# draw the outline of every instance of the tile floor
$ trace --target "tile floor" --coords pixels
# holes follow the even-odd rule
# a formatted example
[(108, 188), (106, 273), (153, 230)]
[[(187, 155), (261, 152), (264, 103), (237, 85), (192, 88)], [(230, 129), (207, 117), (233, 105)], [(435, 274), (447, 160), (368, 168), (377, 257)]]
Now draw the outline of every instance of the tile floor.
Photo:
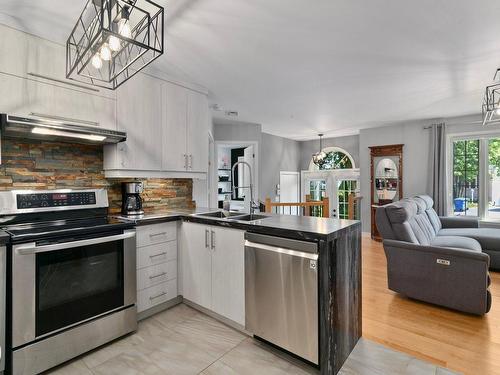
[[(137, 332), (87, 354), (48, 373), (54, 375), (140, 375), (156, 375), (160, 374), (191, 375), (197, 374), (208, 375), (239, 375), (254, 374), (285, 375), (318, 374), (316, 370), (233, 329), (185, 305), (182, 304), (158, 314), (139, 323), (139, 328)], [(419, 360), (405, 354), (397, 352), (362, 338), (340, 372), (343, 375), (411, 374), (416, 375), (449, 375), (454, 373)]]

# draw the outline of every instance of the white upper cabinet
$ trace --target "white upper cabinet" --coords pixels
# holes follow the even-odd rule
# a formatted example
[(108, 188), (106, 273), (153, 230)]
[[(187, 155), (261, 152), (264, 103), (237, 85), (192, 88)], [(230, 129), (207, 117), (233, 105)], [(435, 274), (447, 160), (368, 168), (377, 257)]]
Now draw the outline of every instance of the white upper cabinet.
[(163, 134), (163, 169), (167, 171), (176, 171), (202, 173), (206, 173), (208, 169), (208, 133), (209, 123), (208, 100), (206, 95), (171, 83), (165, 82), (163, 85), (163, 111), (164, 115)]
[(208, 100), (206, 95), (193, 91), (189, 91), (188, 96), (187, 119), (187, 142), (188, 170), (194, 172), (202, 172), (206, 173), (208, 170), (208, 160), (209, 146), (208, 135), (209, 123)]
[(78, 83), (65, 78), (66, 68), (65, 47), (47, 40), (0, 25), (0, 50), (9, 52), (0, 59), (0, 93), (11, 93), (0, 98), (0, 112), (16, 115), (44, 117), (82, 124), (98, 126), (108, 128), (115, 128), (116, 114), (116, 96), (114, 92)]
[(105, 147), (105, 160), (104, 169), (140, 170), (142, 172), (161, 170), (162, 150), (162, 140), (159, 136), (162, 122), (161, 109), (161, 84), (158, 80), (143, 74), (137, 74), (119, 88), (117, 94), (117, 130), (127, 132), (127, 141)]
[(188, 164), (188, 155), (186, 150), (187, 144), (187, 130), (186, 132), (187, 123), (188, 90), (184, 87), (166, 82), (164, 82), (162, 86), (163, 104), (162, 102), (163, 120), (162, 134), (163, 146), (163, 158), (162, 160), (163, 170), (170, 171), (186, 171)]
[(74, 89), (90, 95), (115, 99), (117, 94), (113, 91), (102, 88), (98, 88), (71, 80), (66, 78), (66, 50), (64, 45), (58, 44), (39, 37), (16, 30), (0, 24), (0, 51), (9, 51), (0, 61), (0, 72), (6, 73), (17, 76)]
[(117, 90), (117, 126), (118, 130), (127, 132), (127, 140), (125, 144), (112, 145), (105, 148), (105, 170), (108, 177), (199, 177), (208, 171), (208, 138), (209, 116), (207, 96), (194, 90), (147, 75), (139, 73)]

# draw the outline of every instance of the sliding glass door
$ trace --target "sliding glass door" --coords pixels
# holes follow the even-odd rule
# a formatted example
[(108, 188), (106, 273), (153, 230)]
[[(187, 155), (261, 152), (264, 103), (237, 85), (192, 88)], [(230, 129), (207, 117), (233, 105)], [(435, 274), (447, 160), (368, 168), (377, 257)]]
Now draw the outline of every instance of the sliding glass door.
[(488, 220), (500, 220), (500, 135), (482, 135), (482, 136), (462, 138), (452, 138), (451, 147), (452, 152), (451, 159), (451, 191), (449, 204), (452, 209), (448, 210), (455, 216), (473, 216)]

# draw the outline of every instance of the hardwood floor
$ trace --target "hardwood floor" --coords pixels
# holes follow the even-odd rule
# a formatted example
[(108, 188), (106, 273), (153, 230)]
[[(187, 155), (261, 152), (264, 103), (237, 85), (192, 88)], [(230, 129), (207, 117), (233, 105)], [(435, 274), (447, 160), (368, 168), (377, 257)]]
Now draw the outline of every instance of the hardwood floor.
[(491, 311), (483, 317), (470, 315), (405, 298), (387, 289), (386, 261), (382, 244), (371, 240), (368, 236), (363, 236), (363, 337), (444, 367), (467, 374), (500, 374), (500, 273), (491, 272), (492, 284), (490, 288), (493, 301)]

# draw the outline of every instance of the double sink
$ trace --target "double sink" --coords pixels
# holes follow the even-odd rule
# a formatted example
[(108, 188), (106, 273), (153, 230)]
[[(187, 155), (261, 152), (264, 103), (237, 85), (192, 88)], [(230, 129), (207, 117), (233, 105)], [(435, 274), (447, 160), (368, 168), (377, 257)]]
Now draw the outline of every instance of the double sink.
[(206, 217), (222, 219), (234, 221), (252, 222), (268, 218), (269, 216), (262, 215), (256, 214), (243, 214), (236, 212), (232, 212), (226, 213), (222, 211), (216, 211), (214, 212), (202, 213), (198, 214), (194, 214), (193, 216), (202, 217)]

